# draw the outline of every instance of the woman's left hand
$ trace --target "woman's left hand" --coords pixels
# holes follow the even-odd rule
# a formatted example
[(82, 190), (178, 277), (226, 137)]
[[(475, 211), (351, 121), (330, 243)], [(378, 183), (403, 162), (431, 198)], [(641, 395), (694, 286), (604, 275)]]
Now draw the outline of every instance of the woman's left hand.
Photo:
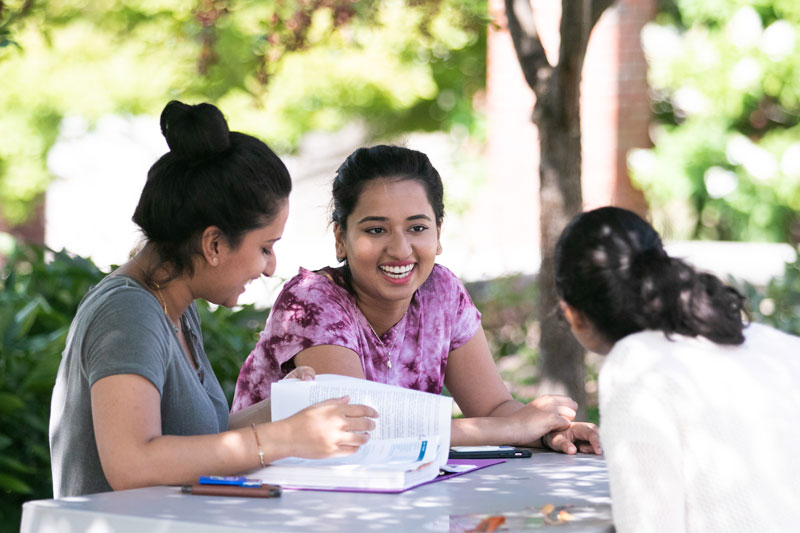
[(569, 428), (563, 430), (550, 432), (542, 437), (542, 444), (547, 448), (567, 454), (584, 453), (602, 454), (602, 450), (597, 426), (593, 423), (581, 422), (572, 422)]

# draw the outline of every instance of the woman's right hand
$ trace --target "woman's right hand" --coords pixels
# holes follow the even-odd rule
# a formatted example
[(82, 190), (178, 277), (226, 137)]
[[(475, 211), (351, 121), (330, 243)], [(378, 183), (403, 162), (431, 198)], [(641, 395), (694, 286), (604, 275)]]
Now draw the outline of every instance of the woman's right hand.
[(538, 444), (543, 436), (548, 433), (569, 428), (576, 415), (577, 403), (565, 396), (544, 395), (523, 406), (508, 416), (513, 422), (515, 437), (512, 444), (527, 446), (532, 446)]
[(550, 411), (566, 418), (571, 422), (575, 419), (578, 407), (577, 402), (567, 396), (561, 395), (554, 395), (546, 394), (537, 397), (529, 404), (546, 411)]
[(375, 422), (371, 419), (379, 416), (376, 410), (368, 406), (349, 403), (349, 396), (327, 400), (313, 405), (278, 423), (284, 423), (288, 430), (284, 435), (292, 456), (315, 459), (352, 454), (368, 441), (370, 436), (369, 432), (375, 428)]

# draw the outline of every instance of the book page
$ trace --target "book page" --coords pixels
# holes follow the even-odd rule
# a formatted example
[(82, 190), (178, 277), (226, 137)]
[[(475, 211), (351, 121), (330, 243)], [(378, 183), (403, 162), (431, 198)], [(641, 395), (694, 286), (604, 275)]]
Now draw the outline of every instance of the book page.
[(284, 380), (272, 384), (271, 399), (272, 421), (286, 418), (311, 405), (328, 399), (349, 396), (350, 403), (368, 405), (377, 410), (380, 416), (375, 420), (376, 426), (371, 433), (370, 441), (355, 454), (341, 459), (348, 464), (364, 461), (388, 463), (393, 445), (383, 442), (395, 439), (404, 439), (405, 443), (398, 443), (397, 453), (411, 441), (419, 445), (421, 440), (428, 439), (430, 449), (426, 452), (423, 461), (427, 461), (431, 453), (442, 465), (446, 461), (449, 448), (452, 398), (351, 377), (325, 374), (318, 375), (314, 381)]
[(275, 461), (271, 464), (284, 465), (306, 465), (311, 464), (318, 466), (355, 464), (374, 465), (378, 464), (385, 465), (419, 463), (426, 463), (434, 461), (437, 457), (439, 438), (435, 437), (411, 438), (376, 440), (369, 446), (362, 446), (353, 454), (345, 456), (313, 460), (291, 457)]

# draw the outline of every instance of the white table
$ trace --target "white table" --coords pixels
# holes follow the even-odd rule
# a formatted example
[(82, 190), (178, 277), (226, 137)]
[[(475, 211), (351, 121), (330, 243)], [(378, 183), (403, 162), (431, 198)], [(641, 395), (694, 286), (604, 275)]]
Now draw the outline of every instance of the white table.
[[(52, 500), (29, 501), (23, 505), (21, 533), (221, 532), (362, 531), (462, 531), (472, 528), (486, 515), (506, 515), (506, 528), (529, 531), (611, 531), (609, 487), (605, 465), (601, 457), (586, 455), (569, 456), (541, 451), (529, 459), (515, 459), (468, 474), (416, 488), (401, 494), (373, 494), (285, 490), (281, 498), (269, 499), (202, 496), (182, 494), (179, 487), (156, 487)], [(566, 524), (542, 527), (540, 509), (548, 503), (557, 506), (570, 505), (577, 521)]]

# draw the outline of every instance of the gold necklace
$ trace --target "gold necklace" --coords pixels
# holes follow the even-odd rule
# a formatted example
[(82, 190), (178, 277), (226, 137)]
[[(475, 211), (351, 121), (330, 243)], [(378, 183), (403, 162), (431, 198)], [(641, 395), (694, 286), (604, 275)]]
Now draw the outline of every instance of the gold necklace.
[(370, 327), (373, 333), (376, 337), (381, 346), (386, 350), (386, 365), (388, 369), (392, 369), (391, 357), (391, 353), (395, 346), (398, 340), (397, 335), (394, 340), (391, 346), (387, 349), (384, 343), (381, 338), (374, 329), (370, 323)]
[(167, 305), (162, 293), (160, 285), (157, 282), (153, 281), (153, 283), (156, 287), (158, 296), (163, 308), (165, 315), (173, 330), (177, 334), (178, 332), (178, 328), (171, 320), (168, 314)]

